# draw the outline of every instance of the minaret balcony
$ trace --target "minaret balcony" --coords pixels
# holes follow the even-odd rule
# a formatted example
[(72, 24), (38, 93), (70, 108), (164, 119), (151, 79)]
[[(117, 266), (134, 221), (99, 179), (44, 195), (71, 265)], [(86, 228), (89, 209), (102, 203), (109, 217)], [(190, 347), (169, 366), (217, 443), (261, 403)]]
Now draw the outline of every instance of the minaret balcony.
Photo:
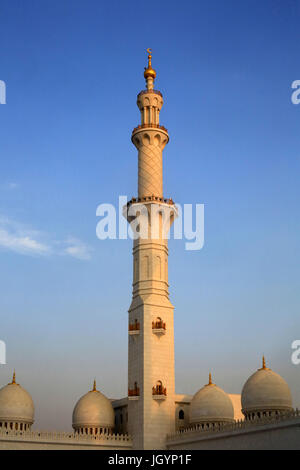
[(131, 400), (138, 400), (140, 395), (140, 390), (138, 386), (137, 387), (137, 382), (135, 382), (134, 387), (133, 389), (128, 389), (128, 399)]
[(126, 210), (126, 206), (130, 206), (132, 204), (148, 202), (156, 202), (171, 205), (173, 206), (174, 204), (174, 200), (173, 202), (172, 198), (165, 198), (153, 195), (149, 196), (146, 196), (138, 198), (139, 197), (131, 197), (133, 198), (129, 201), (127, 203), (124, 209)]
[(129, 324), (129, 335), (139, 335), (140, 333), (140, 324), (136, 319), (135, 322), (131, 324)]
[(136, 217), (136, 215), (130, 213), (130, 207), (133, 205), (141, 204), (142, 206), (151, 207), (152, 204), (159, 204), (163, 209), (163, 206), (167, 206), (171, 212), (171, 223), (173, 219), (178, 216), (178, 210), (172, 198), (167, 198), (156, 196), (153, 193), (152, 195), (140, 197), (134, 197), (123, 206), (123, 215), (128, 221), (130, 224)]
[(167, 391), (166, 386), (165, 388), (159, 380), (159, 383), (155, 386), (152, 389), (152, 393), (153, 399), (158, 400), (165, 400), (167, 396)]
[(150, 123), (143, 123), (145, 124), (141, 124), (134, 128), (132, 132), (132, 135), (139, 131), (146, 129), (157, 129), (163, 131), (168, 137), (168, 130), (163, 126), (158, 124)]
[(142, 90), (138, 95), (138, 96), (151, 93), (154, 94), (156, 94), (162, 97), (163, 96), (161, 92), (159, 90), (151, 89), (149, 90)]
[(159, 319), (160, 320), (153, 321), (152, 324), (152, 331), (153, 333), (158, 335), (162, 335), (166, 334), (166, 323)]

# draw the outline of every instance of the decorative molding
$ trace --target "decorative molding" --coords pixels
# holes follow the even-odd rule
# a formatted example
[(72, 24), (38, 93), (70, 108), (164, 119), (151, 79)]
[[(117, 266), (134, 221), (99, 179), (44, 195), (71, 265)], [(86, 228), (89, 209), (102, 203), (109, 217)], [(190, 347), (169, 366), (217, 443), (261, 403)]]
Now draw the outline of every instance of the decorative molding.
[(167, 436), (167, 441), (170, 445), (171, 441), (183, 440), (187, 437), (204, 437), (208, 435), (218, 435), (230, 432), (231, 433), (238, 433), (243, 430), (250, 430), (252, 428), (275, 424), (284, 424), (284, 422), (296, 420), (300, 418), (300, 411), (297, 409), (291, 412), (281, 415), (269, 417), (256, 418), (252, 420), (240, 420), (233, 423), (218, 423), (216, 424), (210, 423), (203, 425), (190, 426)]
[(92, 444), (94, 443), (106, 445), (118, 443), (118, 445), (122, 443), (126, 446), (131, 445), (131, 436), (124, 434), (112, 434), (90, 435), (86, 435), (77, 433), (38, 431), (26, 431), (0, 430), (0, 441), (6, 440), (19, 441), (41, 442), (50, 443), (56, 442), (65, 443), (88, 443)]

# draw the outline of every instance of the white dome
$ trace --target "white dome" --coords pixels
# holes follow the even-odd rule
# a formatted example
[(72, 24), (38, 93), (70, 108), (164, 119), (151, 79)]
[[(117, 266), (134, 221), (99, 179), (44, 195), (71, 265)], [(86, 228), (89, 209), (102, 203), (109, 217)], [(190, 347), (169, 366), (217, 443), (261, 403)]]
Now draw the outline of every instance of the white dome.
[(114, 427), (114, 411), (111, 403), (100, 391), (96, 390), (96, 385), (94, 382), (94, 389), (81, 397), (75, 406), (73, 413), (73, 426), (75, 429), (88, 427), (97, 428), (106, 428), (110, 429)]
[(9, 384), (0, 389), (0, 422), (12, 422), (25, 423), (31, 425), (34, 421), (34, 404), (32, 399), (29, 393), (23, 388), (15, 382), (15, 373), (12, 383)]
[(210, 377), (209, 384), (206, 385), (195, 394), (191, 402), (190, 409), (190, 424), (209, 423), (234, 422), (234, 411), (231, 399), (229, 397), (223, 390), (211, 382), (211, 375)]
[(245, 415), (262, 411), (288, 411), (292, 410), (292, 400), (290, 390), (285, 380), (278, 374), (267, 368), (263, 357), (263, 367), (257, 371), (248, 379), (243, 388), (241, 397), (242, 403), (242, 410)]

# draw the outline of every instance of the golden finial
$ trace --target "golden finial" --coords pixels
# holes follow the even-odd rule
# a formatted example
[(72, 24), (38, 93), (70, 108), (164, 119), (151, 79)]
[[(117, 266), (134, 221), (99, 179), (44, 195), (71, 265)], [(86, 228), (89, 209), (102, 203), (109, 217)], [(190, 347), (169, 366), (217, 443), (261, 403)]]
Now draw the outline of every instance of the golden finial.
[(209, 381), (207, 385), (209, 386), (214, 385), (215, 385), (212, 381), (212, 375), (213, 374), (209, 373)]
[(152, 51), (153, 50), (149, 48), (147, 49), (148, 55), (148, 67), (151, 67)]
[(96, 384), (96, 379), (94, 379), (93, 386), (92, 392), (93, 390), (93, 392), (97, 391)]
[(13, 376), (11, 384), (16, 384), (16, 374), (14, 369)]
[(267, 367), (266, 366), (266, 362), (265, 357), (263, 354), (262, 361), (262, 368), (258, 369), (261, 370), (271, 370)]
[(145, 79), (150, 78), (151, 78), (154, 80), (156, 77), (156, 73), (154, 69), (153, 70), (151, 61), (152, 57), (152, 51), (149, 47), (147, 50), (148, 54), (148, 66), (149, 67), (145, 68), (144, 75)]

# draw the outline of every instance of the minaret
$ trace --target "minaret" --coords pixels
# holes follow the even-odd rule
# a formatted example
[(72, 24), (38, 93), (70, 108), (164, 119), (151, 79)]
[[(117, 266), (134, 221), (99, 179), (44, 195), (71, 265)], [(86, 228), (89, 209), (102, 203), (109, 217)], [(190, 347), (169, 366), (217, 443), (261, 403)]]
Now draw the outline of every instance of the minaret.
[(133, 438), (133, 444), (135, 449), (164, 449), (166, 435), (173, 432), (175, 427), (175, 396), (173, 307), (169, 300), (168, 283), (168, 242), (163, 228), (166, 214), (171, 214), (171, 224), (176, 213), (176, 209), (172, 200), (163, 198), (163, 175), (162, 152), (169, 139), (167, 130), (159, 124), (159, 116), (163, 103), (162, 94), (153, 88), (156, 73), (151, 64), (151, 50), (148, 49), (148, 66), (145, 70), (146, 88), (137, 95), (137, 102), (141, 115), (141, 124), (132, 131), (132, 141), (138, 151), (138, 196), (127, 203), (126, 214), (128, 222), (136, 222), (139, 216), (140, 231), (146, 230), (144, 236), (133, 241), (133, 290), (132, 301), (129, 311), (128, 403), (128, 430)]

